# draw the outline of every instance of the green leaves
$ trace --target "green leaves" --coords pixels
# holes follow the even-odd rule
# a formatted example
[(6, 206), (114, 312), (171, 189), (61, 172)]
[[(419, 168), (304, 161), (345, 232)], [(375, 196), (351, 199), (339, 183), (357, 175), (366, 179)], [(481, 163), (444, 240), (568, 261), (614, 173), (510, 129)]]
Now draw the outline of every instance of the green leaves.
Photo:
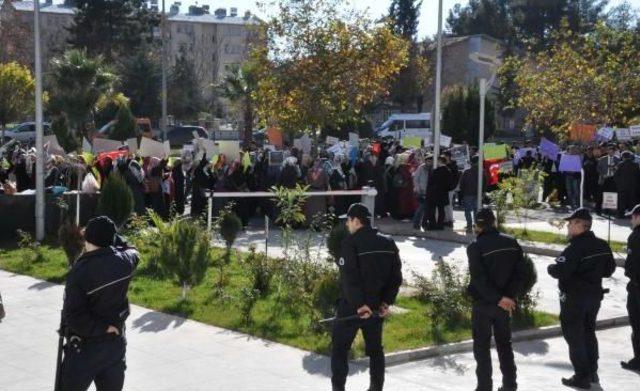
[(112, 219), (118, 227), (123, 226), (131, 215), (133, 211), (134, 200), (131, 190), (120, 174), (112, 172), (106, 181), (102, 188), (97, 208), (100, 213), (106, 215)]
[(34, 104), (35, 82), (28, 68), (15, 62), (11, 62), (4, 64), (0, 63), (0, 125), (4, 128), (8, 123), (20, 120), (30, 112)]

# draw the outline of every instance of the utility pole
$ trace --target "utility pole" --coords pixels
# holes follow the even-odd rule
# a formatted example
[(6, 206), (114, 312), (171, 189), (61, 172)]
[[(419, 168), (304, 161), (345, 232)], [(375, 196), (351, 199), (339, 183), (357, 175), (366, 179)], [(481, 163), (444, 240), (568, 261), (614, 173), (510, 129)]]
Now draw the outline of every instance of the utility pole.
[(434, 152), (433, 163), (434, 168), (438, 166), (438, 161), (440, 153), (440, 147), (441, 125), (440, 117), (441, 107), (441, 90), (442, 56), (442, 23), (443, 1), (439, 0), (438, 17), (437, 57), (436, 72), (435, 108), (432, 117), (434, 123), (433, 152)]
[(162, 93), (161, 91), (162, 99), (162, 116), (160, 125), (163, 137), (163, 140), (167, 140), (167, 60), (166, 37), (166, 19), (165, 0), (162, 0), (161, 30), (161, 53)]
[(44, 157), (43, 134), (43, 119), (42, 96), (42, 78), (40, 36), (40, 7), (39, 0), (34, 0), (34, 31), (35, 53), (35, 97), (36, 139), (36, 208), (35, 212), (36, 222), (36, 234), (35, 236), (37, 241), (43, 241), (45, 237), (45, 203), (44, 180)]

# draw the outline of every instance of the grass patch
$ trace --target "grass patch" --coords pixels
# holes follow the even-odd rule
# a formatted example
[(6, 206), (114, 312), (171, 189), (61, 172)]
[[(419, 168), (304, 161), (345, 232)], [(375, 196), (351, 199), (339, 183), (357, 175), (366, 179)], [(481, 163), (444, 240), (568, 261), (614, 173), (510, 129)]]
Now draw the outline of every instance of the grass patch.
[[(246, 269), (238, 261), (239, 254), (233, 251), (231, 263), (225, 272), (227, 280), (224, 297), (213, 295), (217, 280), (217, 269), (210, 265), (203, 283), (189, 291), (187, 300), (181, 300), (181, 289), (170, 280), (158, 277), (157, 273), (144, 257), (131, 284), (129, 297), (132, 303), (156, 310), (182, 316), (216, 326), (239, 331), (306, 350), (328, 354), (330, 345), (330, 333), (314, 331), (308, 326), (312, 321), (311, 316), (303, 308), (283, 310), (276, 293), (272, 292), (259, 300), (253, 310), (253, 322), (250, 326), (244, 323), (237, 299), (242, 288), (250, 284)], [(412, 297), (399, 297), (397, 305), (410, 312), (392, 316), (387, 320), (384, 331), (384, 344), (387, 352), (413, 349), (434, 344), (430, 323), (425, 315), (429, 304)], [(57, 283), (63, 282), (67, 272), (67, 261), (64, 253), (59, 247), (41, 246), (42, 259), (35, 263), (33, 250), (17, 248), (13, 245), (1, 245), (0, 250), (0, 268), (9, 271)], [(448, 325), (441, 332), (441, 343), (455, 342), (471, 338), (469, 313), (463, 321)], [(540, 327), (557, 323), (557, 316), (536, 312), (531, 323), (525, 325), (514, 322), (514, 328)], [(142, 318), (130, 320), (134, 327), (165, 328), (167, 324), (154, 324), (154, 319)], [(354, 357), (364, 356), (364, 343), (360, 334), (354, 344)], [(214, 257), (223, 256), (223, 250), (216, 248)]]
[[(535, 242), (551, 244), (568, 245), (568, 238), (564, 235), (543, 231), (529, 230), (525, 230), (521, 228), (504, 228), (503, 231), (508, 234), (520, 239)], [(626, 252), (626, 243), (615, 241), (610, 242), (611, 249), (615, 252)]]

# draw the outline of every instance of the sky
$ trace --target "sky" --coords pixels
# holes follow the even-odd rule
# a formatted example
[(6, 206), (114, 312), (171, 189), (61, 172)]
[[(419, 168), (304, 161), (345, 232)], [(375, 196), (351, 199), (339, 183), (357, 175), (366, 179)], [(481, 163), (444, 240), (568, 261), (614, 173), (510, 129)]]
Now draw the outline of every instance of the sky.
[[(258, 13), (258, 9), (256, 6), (256, 0), (200, 0), (196, 2), (195, 0), (182, 0), (182, 8), (181, 12), (186, 12), (189, 5), (197, 3), (200, 5), (210, 5), (211, 9), (237, 7), (239, 15), (243, 15), (246, 10), (250, 10), (254, 13)], [(419, 24), (419, 38), (436, 35), (437, 30), (438, 0), (423, 0)], [(390, 0), (350, 0), (352, 4), (360, 9), (368, 9), (371, 16), (375, 18), (387, 14)], [(446, 27), (446, 19), (450, 11), (456, 3), (466, 4), (469, 0), (443, 0), (443, 26)], [(640, 0), (628, 0), (630, 4), (636, 8), (640, 9)], [(616, 6), (625, 0), (610, 0), (610, 6)], [(166, 4), (167, 10), (174, 0), (166, 0)], [(53, 1), (59, 4), (62, 0)], [(162, 0), (157, 0), (160, 5)]]

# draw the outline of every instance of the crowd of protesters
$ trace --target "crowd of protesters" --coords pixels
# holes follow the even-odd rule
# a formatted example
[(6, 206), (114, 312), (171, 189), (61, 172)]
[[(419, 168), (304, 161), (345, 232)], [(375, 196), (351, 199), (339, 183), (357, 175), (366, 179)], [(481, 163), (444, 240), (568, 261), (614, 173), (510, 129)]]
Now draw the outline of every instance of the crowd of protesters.
[[(81, 155), (72, 157), (47, 154), (44, 185), (48, 189), (82, 189), (87, 192), (87, 176), (98, 192), (112, 172), (118, 172), (130, 188), (134, 199), (134, 211), (141, 216), (149, 207), (162, 217), (190, 215), (198, 218), (206, 214), (208, 198), (211, 192), (244, 192), (267, 191), (275, 185), (294, 189), (298, 184), (308, 186), (308, 191), (359, 190), (366, 186), (376, 188), (375, 217), (389, 216), (398, 220), (410, 219), (414, 229), (439, 230), (453, 226), (453, 207), (458, 204), (464, 209), (467, 229), (472, 230), (478, 197), (478, 158), (474, 149), (469, 147), (465, 164), (452, 159), (450, 150), (444, 149), (439, 156), (433, 156), (429, 148), (403, 148), (399, 142), (389, 140), (362, 143), (355, 153), (332, 153), (320, 147), (314, 157), (286, 144), (282, 152), (282, 161), (275, 164), (269, 159), (270, 149), (254, 148), (233, 159), (220, 155), (213, 158), (205, 155), (201, 158), (192, 151), (184, 150), (179, 158), (163, 159), (152, 157), (142, 158), (125, 150), (100, 155), (89, 165)], [(593, 143), (588, 145), (565, 147), (564, 153), (580, 155), (584, 176), (584, 201), (601, 214), (602, 192), (617, 192), (619, 197), (619, 218), (640, 201), (640, 172), (635, 153), (638, 146), (630, 143)], [(539, 169), (546, 173), (542, 189), (542, 199), (551, 203), (561, 203), (574, 210), (580, 205), (581, 172), (560, 172), (560, 153), (555, 161), (544, 156), (538, 149), (525, 144), (528, 152), (517, 159), (518, 147), (512, 146), (513, 171), (504, 175), (517, 175), (522, 169)], [(16, 147), (0, 159), (0, 193), (9, 194), (31, 191), (35, 188), (35, 151)], [(314, 217), (329, 212), (342, 215), (351, 203), (360, 197), (337, 196), (333, 197), (309, 197), (303, 207), (308, 225)], [(272, 200), (234, 197), (236, 212), (246, 227), (252, 216), (261, 213), (276, 217)], [(229, 199), (215, 198), (213, 204), (214, 216)], [(490, 183), (485, 172), (484, 185)]]

